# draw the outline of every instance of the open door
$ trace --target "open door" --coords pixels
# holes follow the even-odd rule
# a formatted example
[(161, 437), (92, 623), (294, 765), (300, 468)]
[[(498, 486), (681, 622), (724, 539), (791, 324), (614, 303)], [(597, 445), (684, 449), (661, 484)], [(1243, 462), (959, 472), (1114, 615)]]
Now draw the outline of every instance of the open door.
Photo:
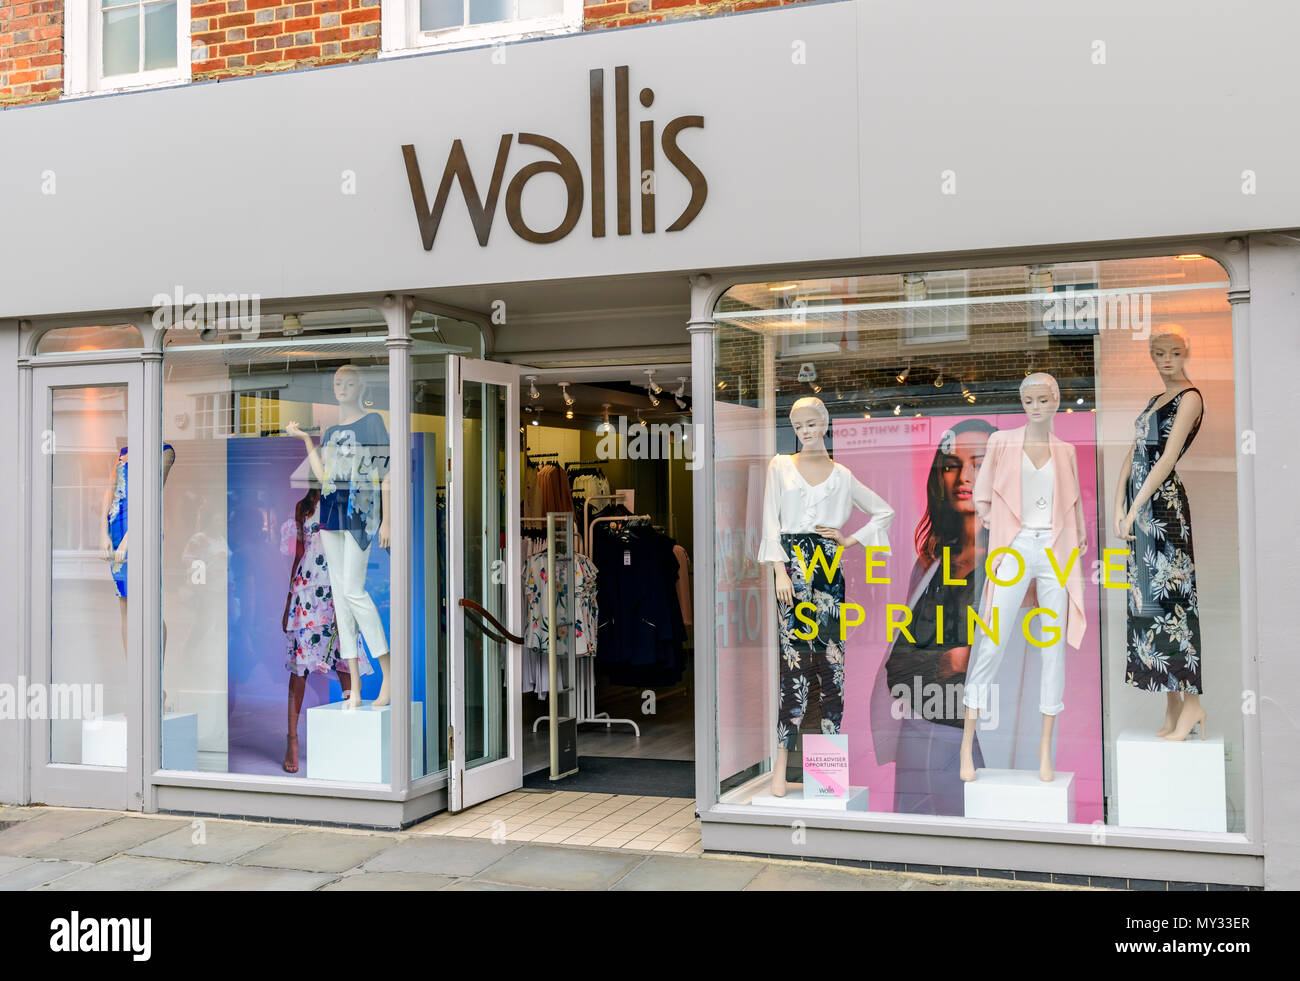
[(447, 481), (449, 654), (449, 810), (455, 812), (520, 787), (523, 767), (521, 679), (522, 661), (522, 598), (520, 589), (519, 476), (519, 373), (513, 366), (451, 356), (448, 360), (447, 389), (448, 477)]

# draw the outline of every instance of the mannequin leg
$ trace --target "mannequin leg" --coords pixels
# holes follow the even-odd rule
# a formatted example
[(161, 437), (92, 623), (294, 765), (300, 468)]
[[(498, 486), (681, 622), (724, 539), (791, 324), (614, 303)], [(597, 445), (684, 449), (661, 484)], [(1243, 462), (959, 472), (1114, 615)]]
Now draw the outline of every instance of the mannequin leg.
[(390, 674), (389, 667), (390, 657), (386, 653), (376, 657), (382, 677), (380, 690), (373, 702), (373, 706), (378, 707), (389, 704), (390, 699), (389, 690), (389, 682)]
[(962, 781), (969, 782), (976, 780), (976, 769), (974, 759), (974, 741), (979, 711), (975, 706), (967, 706), (964, 721), (963, 733), (960, 752), (959, 774)]
[(1039, 758), (1040, 768), (1039, 772), (1040, 780), (1050, 782), (1054, 780), (1052, 749), (1052, 741), (1055, 715), (1043, 714), (1039, 751)]
[(339, 656), (347, 663), (349, 676), (359, 682), (351, 686), (348, 696), (344, 700), (349, 707), (355, 708), (361, 705), (361, 689), (356, 661), (359, 656), (357, 641), (357, 625), (348, 596), (347, 569), (347, 553), (344, 540), (351, 537), (348, 533), (332, 530), (322, 530), (319, 534), (327, 565), (334, 607), (336, 629), (339, 642)]
[(1183, 699), (1180, 693), (1167, 691), (1164, 724), (1154, 735), (1161, 737), (1167, 736), (1177, 728), (1178, 720), (1181, 714), (1183, 705)]
[(350, 689), (343, 692), (343, 700), (347, 708), (352, 709), (361, 707), (361, 689), (357, 658), (346, 659), (348, 675), (358, 681)]
[(788, 750), (783, 747), (778, 749), (776, 755), (771, 776), (771, 794), (776, 797), (784, 797), (787, 791), (787, 786), (785, 777), (788, 760)]
[(1187, 739), (1192, 729), (1199, 724), (1201, 740), (1206, 738), (1206, 713), (1200, 701), (1200, 694), (1188, 694), (1183, 697), (1182, 709), (1175, 729), (1163, 737), (1171, 741), (1183, 741)]
[(298, 722), (306, 685), (306, 677), (293, 674), (289, 677), (287, 726), (287, 744), (283, 768), (290, 773), (298, 773), (299, 763)]
[(119, 607), (121, 622), (122, 651), (125, 659), (127, 649), (127, 629), (128, 601), (126, 597), (119, 597)]

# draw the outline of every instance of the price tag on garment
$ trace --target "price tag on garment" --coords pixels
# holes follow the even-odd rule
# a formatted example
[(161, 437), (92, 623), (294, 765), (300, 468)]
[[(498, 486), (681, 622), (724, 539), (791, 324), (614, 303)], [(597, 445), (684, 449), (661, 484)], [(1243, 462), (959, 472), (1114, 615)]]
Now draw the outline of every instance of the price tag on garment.
[(625, 550), (623, 554), (623, 566), (631, 566), (631, 555), (630, 550)]

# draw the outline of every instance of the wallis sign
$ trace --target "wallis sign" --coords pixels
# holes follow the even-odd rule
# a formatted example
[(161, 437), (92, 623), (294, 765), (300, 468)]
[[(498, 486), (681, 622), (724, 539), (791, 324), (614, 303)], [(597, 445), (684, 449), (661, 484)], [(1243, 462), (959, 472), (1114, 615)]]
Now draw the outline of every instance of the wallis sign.
[[(573, 153), (559, 142), (541, 134), (518, 132), (518, 144), (540, 147), (556, 159), (531, 162), (519, 168), (506, 187), (505, 214), (512, 231), (526, 241), (543, 244), (561, 240), (575, 228), (581, 215), (584, 199), (584, 175)], [(488, 245), (514, 134), (502, 134), (485, 198), (480, 195), (461, 140), (454, 140), (431, 208), (414, 145), (401, 146), (424, 250), (432, 250), (454, 179), (458, 182), (480, 247)], [(616, 225), (618, 235), (631, 235), (633, 186), (639, 189), (640, 232), (653, 233), (656, 229), (656, 188), (655, 121), (648, 119), (638, 121), (639, 172), (633, 181), (630, 129), (628, 67), (614, 68), (614, 132), (617, 204)], [(605, 97), (605, 69), (590, 70), (590, 132), (591, 234), (594, 239), (606, 236)], [(671, 233), (686, 228), (699, 213), (707, 198), (708, 184), (701, 170), (677, 144), (681, 130), (705, 126), (702, 115), (674, 117), (663, 129), (661, 143), (664, 156), (689, 183), (691, 196), (684, 210), (665, 229)], [(526, 225), (521, 209), (522, 194), (528, 181), (541, 174), (559, 175), (568, 194), (565, 216), (555, 228), (539, 231)], [(654, 91), (647, 87), (638, 92), (641, 106), (648, 109), (654, 104)]]

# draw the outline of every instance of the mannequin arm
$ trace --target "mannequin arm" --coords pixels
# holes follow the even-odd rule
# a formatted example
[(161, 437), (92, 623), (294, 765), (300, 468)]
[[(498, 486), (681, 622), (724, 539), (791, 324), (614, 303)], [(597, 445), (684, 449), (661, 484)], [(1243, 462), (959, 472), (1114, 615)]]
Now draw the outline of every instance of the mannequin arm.
[(783, 563), (789, 559), (781, 545), (780, 508), (780, 493), (779, 478), (777, 472), (779, 456), (774, 456), (769, 463), (763, 499), (761, 538), (759, 552), (757, 557), (759, 562), (773, 563), (783, 575)]
[(886, 501), (860, 481), (854, 479), (852, 487), (852, 504), (859, 510), (871, 515), (871, 520), (843, 544), (860, 543), (864, 545), (880, 545), (888, 548), (887, 530), (891, 525), (895, 515), (894, 511)]
[(1135, 521), (1139, 509), (1165, 481), (1173, 470), (1190, 434), (1192, 428), (1202, 411), (1202, 400), (1197, 392), (1189, 392), (1180, 402), (1170, 434), (1167, 439), (1164, 453), (1152, 466), (1148, 475), (1130, 505), (1125, 518), (1130, 528)]
[(285, 426), (285, 431), (288, 435), (301, 439), (304, 445), (310, 467), (318, 482), (324, 487), (329, 483), (328, 477), (312, 437), (308, 434), (303, 432), (295, 421), (291, 421)]
[(1071, 474), (1074, 483), (1075, 493), (1074, 519), (1076, 523), (1077, 539), (1079, 543), (1080, 554), (1086, 553), (1087, 549), (1086, 532), (1086, 523), (1083, 508), (1083, 504), (1078, 472), (1077, 452), (1073, 444), (1068, 444), (1070, 451)]
[(998, 455), (995, 451), (1001, 444), (1001, 432), (996, 432), (989, 436), (984, 462), (979, 470), (972, 494), (972, 501), (980, 521), (985, 528), (989, 527), (989, 516), (992, 502), (994, 482), (993, 473)]
[(389, 519), (390, 507), (390, 480), (386, 474), (381, 485), (381, 520), (378, 532), (377, 539), (381, 548), (388, 548), (390, 541)]
[(1115, 490), (1112, 513), (1115, 517), (1115, 526), (1117, 531), (1126, 509), (1127, 488), (1132, 469), (1132, 460), (1136, 447), (1136, 440), (1130, 444), (1125, 456), (1118, 478)]

